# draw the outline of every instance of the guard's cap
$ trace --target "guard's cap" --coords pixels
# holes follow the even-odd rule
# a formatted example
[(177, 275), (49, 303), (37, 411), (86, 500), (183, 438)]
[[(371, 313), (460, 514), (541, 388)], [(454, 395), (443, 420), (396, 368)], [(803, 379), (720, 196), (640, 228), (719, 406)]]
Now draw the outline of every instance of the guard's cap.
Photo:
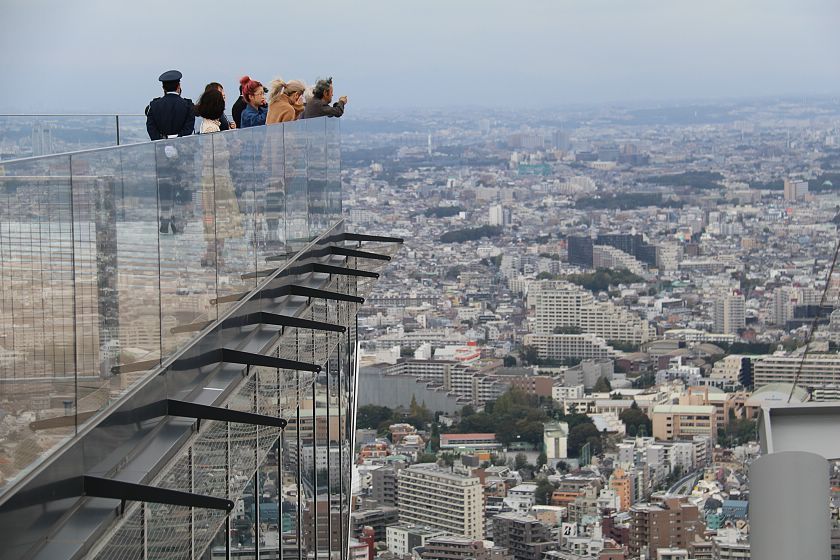
[(180, 81), (182, 77), (182, 73), (177, 70), (170, 70), (160, 74), (159, 81), (163, 82), (167, 82)]

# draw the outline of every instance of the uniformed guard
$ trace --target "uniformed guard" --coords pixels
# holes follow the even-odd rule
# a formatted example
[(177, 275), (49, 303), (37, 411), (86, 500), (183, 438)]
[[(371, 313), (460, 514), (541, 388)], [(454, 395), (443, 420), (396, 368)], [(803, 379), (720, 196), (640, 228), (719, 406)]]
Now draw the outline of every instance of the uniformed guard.
[[(192, 202), (192, 194), (186, 170), (193, 152), (189, 143), (170, 141), (157, 144), (156, 149), (157, 156), (158, 194), (160, 217), (160, 233), (179, 233), (183, 232)], [(191, 135), (194, 131), (195, 121), (195, 112), (192, 100), (181, 97), (181, 71), (170, 70), (160, 75), (159, 80), (162, 84), (164, 95), (152, 100), (146, 109), (147, 123), (147, 130), (151, 140), (163, 140)]]
[(164, 95), (151, 101), (146, 109), (147, 123), (147, 130), (151, 140), (191, 135), (194, 131), (195, 121), (194, 105), (191, 99), (182, 98), (180, 81), (182, 77), (181, 71), (170, 70), (160, 75), (159, 79), (162, 83)]

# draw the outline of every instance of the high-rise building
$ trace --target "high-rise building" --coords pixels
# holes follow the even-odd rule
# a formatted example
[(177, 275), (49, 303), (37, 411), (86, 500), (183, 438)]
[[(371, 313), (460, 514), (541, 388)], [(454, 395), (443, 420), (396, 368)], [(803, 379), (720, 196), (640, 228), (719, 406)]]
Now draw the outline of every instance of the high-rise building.
[(637, 557), (643, 549), (647, 549), (648, 557), (655, 558), (659, 548), (686, 548), (694, 539), (694, 535), (702, 535), (703, 527), (697, 506), (691, 504), (683, 497), (668, 497), (657, 503), (636, 504), (630, 508), (631, 519), (630, 540), (629, 549), (632, 557)]
[(33, 126), (31, 135), (32, 147), (32, 155), (37, 157), (55, 153), (55, 148), (53, 142), (52, 129), (49, 125), (43, 124), (37, 124)]
[(401, 470), (398, 475), (398, 499), (401, 522), (410, 524), (421, 525), (443, 530), (449, 533), (477, 539), (483, 538), (484, 532), (483, 499), (483, 488), (479, 478), (470, 475), (439, 467), (434, 464), (416, 464)]
[(510, 512), (497, 515), (493, 519), (493, 530), (494, 544), (507, 549), (515, 560), (541, 560), (545, 552), (556, 548), (556, 543), (552, 538), (550, 527), (541, 522), (533, 516)]
[(799, 301), (797, 290), (790, 286), (781, 286), (773, 290), (771, 313), (771, 319), (774, 325), (783, 326), (793, 318), (794, 309)]
[(376, 502), (379, 507), (385, 506), (389, 506), (393, 507), (397, 506), (397, 473), (405, 466), (404, 463), (385, 465), (371, 472), (371, 498)]
[(488, 211), (488, 223), (492, 226), (506, 226), (511, 224), (512, 213), (510, 207), (498, 204), (490, 207)]
[(784, 181), (784, 200), (787, 202), (794, 202), (801, 201), (808, 193), (808, 189), (809, 185), (807, 180), (797, 180), (786, 178)]
[(567, 239), (568, 262), (571, 264), (587, 268), (593, 267), (593, 249), (594, 245), (593, 241), (590, 237), (570, 236)]
[(714, 329), (714, 333), (735, 334), (745, 328), (745, 300), (743, 295), (737, 294), (729, 294), (715, 300), (713, 312)]

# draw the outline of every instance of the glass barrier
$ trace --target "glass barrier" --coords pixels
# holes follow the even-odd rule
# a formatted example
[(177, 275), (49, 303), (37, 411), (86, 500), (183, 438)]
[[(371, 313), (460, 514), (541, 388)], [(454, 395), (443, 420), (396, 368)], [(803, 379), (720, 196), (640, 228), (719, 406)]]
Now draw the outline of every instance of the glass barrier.
[[(0, 163), (0, 397), (0, 493), (48, 453), (74, 435), (90, 418), (131, 389), (164, 360), (190, 343), (208, 326), (262, 279), (259, 272), (274, 267), (340, 219), (340, 168), (328, 159), (338, 156), (338, 127), (313, 120)], [(27, 146), (22, 124), (0, 138), (0, 145)], [(290, 436), (276, 461), (287, 466), (297, 435)], [(202, 462), (217, 463), (218, 450), (201, 448)], [(312, 340), (307, 347), (313, 357), (325, 350), (325, 342)], [(278, 528), (287, 527), (293, 506), (278, 514)], [(309, 446), (310, 466), (317, 462), (311, 433), (302, 446)], [(306, 395), (308, 414), (320, 414), (311, 395)], [(107, 120), (103, 120), (96, 141), (105, 139)], [(259, 434), (236, 433), (231, 437), (259, 439)], [(326, 387), (321, 385), (315, 401), (326, 400)], [(213, 485), (219, 482), (206, 479), (195, 483)]]
[(58, 154), (148, 141), (145, 115), (111, 115), (0, 115), (0, 160), (5, 160)]

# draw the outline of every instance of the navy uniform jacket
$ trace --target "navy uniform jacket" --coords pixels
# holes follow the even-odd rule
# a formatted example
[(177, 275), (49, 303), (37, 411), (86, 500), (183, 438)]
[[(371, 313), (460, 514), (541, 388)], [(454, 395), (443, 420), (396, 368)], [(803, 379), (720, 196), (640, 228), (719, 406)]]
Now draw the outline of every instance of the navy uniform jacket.
[(151, 140), (159, 140), (172, 135), (185, 136), (193, 134), (195, 123), (195, 114), (193, 101), (174, 93), (168, 93), (163, 96), (152, 100), (146, 110), (147, 120), (146, 124), (148, 133)]

